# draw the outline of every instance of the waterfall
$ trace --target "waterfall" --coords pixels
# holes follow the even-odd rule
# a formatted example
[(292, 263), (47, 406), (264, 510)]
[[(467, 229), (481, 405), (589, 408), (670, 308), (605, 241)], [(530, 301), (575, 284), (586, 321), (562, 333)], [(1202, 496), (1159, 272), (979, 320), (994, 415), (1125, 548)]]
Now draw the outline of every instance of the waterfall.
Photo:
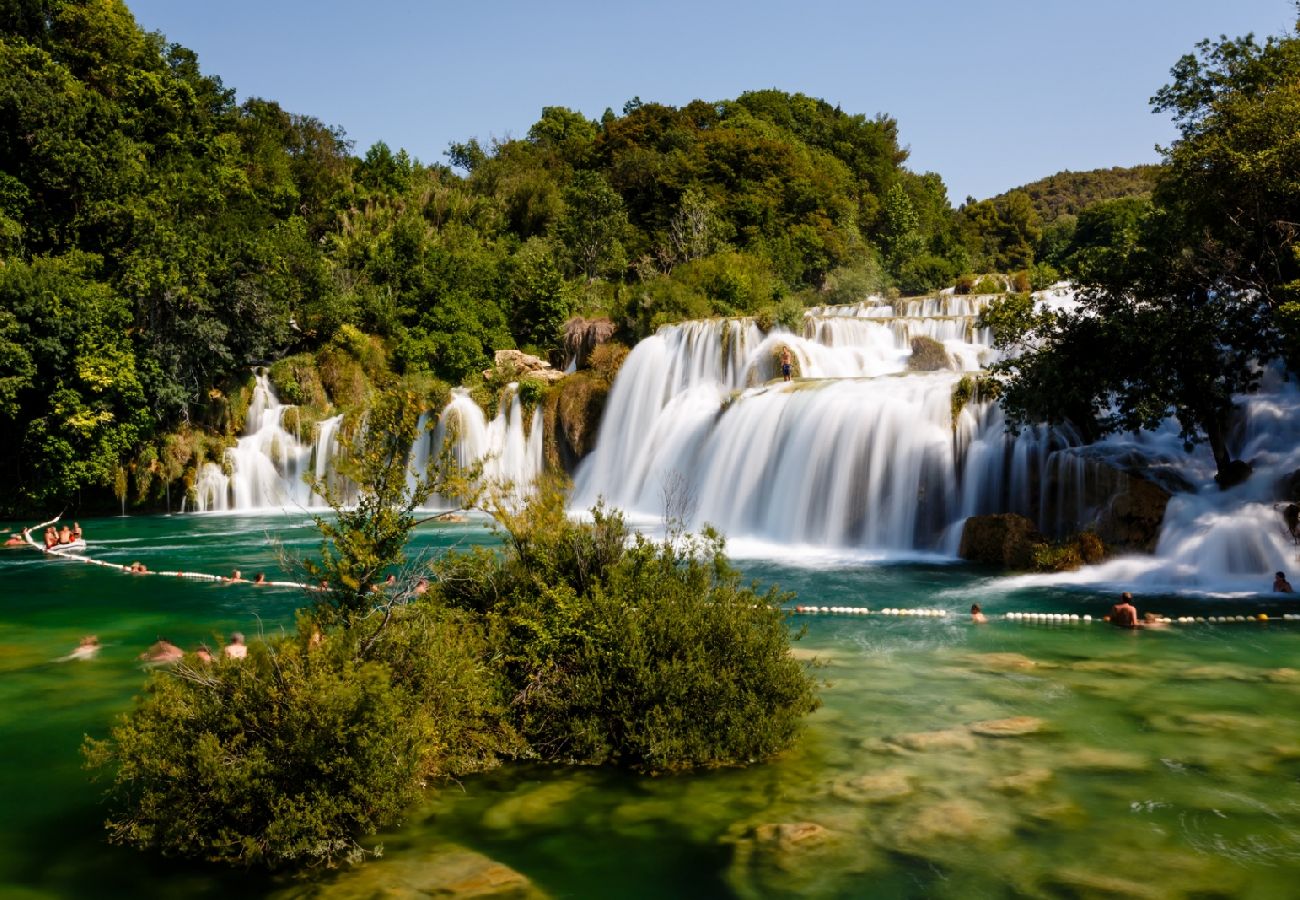
[[(499, 485), (508, 484), (516, 494), (526, 490), (535, 482), (543, 467), (543, 427), (540, 407), (534, 410), (526, 428), (523, 406), (515, 384), (506, 386), (497, 415), (489, 422), (480, 408), (464, 388), (453, 389), (451, 400), (438, 417), (431, 434), (427, 433), (427, 415), (421, 419), (421, 429), (412, 452), (411, 472), (407, 482), (413, 486), (415, 478), (427, 468), (430, 458), (436, 458), (448, 441), (451, 458), (462, 470), (481, 463), (483, 481)], [(458, 505), (450, 498), (434, 497), (429, 502), (435, 509)]]
[(287, 407), (279, 401), (264, 370), (255, 371), (255, 380), (244, 432), (234, 447), (226, 449), (222, 464), (207, 462), (202, 465), (196, 478), (194, 509), (200, 512), (225, 511), (248, 511), (289, 507), (318, 508), (325, 506), (324, 500), (312, 491), (304, 476), (310, 470), (319, 478), (333, 472), (329, 464), (337, 452), (337, 433), (341, 416), (323, 421), (317, 427), (311, 441), (305, 443), (283, 427), (283, 414)]
[[(576, 473), (574, 502), (585, 507), (600, 497), (636, 516), (654, 517), (662, 513), (666, 491), (685, 490), (693, 501), (688, 525), (714, 524), (729, 535), (772, 541), (893, 552), (955, 552), (960, 523), (970, 515), (1007, 509), (1034, 515), (1039, 491), (1033, 479), (1046, 468), (1049, 456), (1074, 442), (1065, 432), (1029, 428), (1008, 439), (1000, 412), (988, 402), (968, 407), (952, 420), (952, 395), (959, 379), (995, 359), (987, 332), (974, 324), (988, 299), (950, 296), (890, 304), (882, 301), (808, 310), (799, 335), (778, 329), (766, 335), (748, 320), (715, 320), (666, 326), (636, 346), (614, 383), (595, 450)], [(909, 373), (913, 338), (940, 341), (952, 362), (951, 371)], [(790, 348), (801, 377), (787, 384), (779, 380), (781, 346)]]

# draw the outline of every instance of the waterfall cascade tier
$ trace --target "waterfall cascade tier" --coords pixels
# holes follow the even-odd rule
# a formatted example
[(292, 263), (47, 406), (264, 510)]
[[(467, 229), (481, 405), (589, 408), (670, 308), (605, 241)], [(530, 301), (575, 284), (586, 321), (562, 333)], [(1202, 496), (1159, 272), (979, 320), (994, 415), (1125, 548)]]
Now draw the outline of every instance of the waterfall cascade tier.
[[(1176, 495), (1168, 510), (1156, 555), (1144, 574), (1160, 584), (1219, 586), (1226, 574), (1238, 574), (1255, 582), (1295, 552), (1276, 526), (1276, 516), (1266, 500), (1279, 471), (1300, 466), (1300, 407), (1293, 392), (1275, 390), (1247, 400), (1242, 445), (1268, 469), (1239, 490), (1217, 492), (1203, 452), (1187, 453), (1173, 431), (1120, 437), (1084, 448), (1068, 429), (1027, 428), (1009, 435), (997, 404), (976, 400), (953, 410), (956, 382), (996, 360), (990, 334), (976, 323), (991, 298), (950, 295), (891, 303), (882, 300), (807, 310), (800, 335), (778, 330), (765, 334), (750, 320), (708, 320), (666, 326), (633, 348), (613, 386), (595, 450), (582, 464), (575, 478), (574, 504), (585, 508), (601, 498), (637, 517), (656, 519), (669, 510), (692, 526), (714, 524), (730, 537), (783, 546), (811, 545), (895, 556), (954, 553), (967, 517), (1000, 511), (1027, 514), (1048, 534), (1063, 534), (1089, 525), (1098, 511), (1094, 460), (1108, 451), (1172, 467), (1192, 492)], [(914, 340), (921, 336), (942, 343), (952, 368), (936, 372), (909, 372)], [(787, 383), (780, 380), (781, 349), (789, 348), (800, 377)], [(1040, 303), (1070, 304), (1067, 291), (1038, 295)]]
[[(339, 436), (342, 415), (321, 421), (308, 436), (287, 432), (283, 424), (286, 405), (280, 403), (264, 371), (257, 373), (245, 433), (225, 454), (223, 464), (204, 463), (196, 478), (194, 507), (195, 511), (248, 511), (285, 508), (318, 509), (328, 505), (311, 487), (305, 474), (311, 472), (317, 481), (329, 483), (346, 502), (353, 487), (338, 475), (335, 465), (341, 450)], [(457, 390), (429, 433), (430, 413), (422, 415), (411, 457), (412, 482), (447, 440), (456, 462), (464, 468), (482, 461), (483, 477), (522, 488), (532, 484), (541, 470), (543, 453), (540, 411), (534, 411), (528, 430), (518, 392), (510, 388), (497, 416), (489, 422), (465, 390)], [(437, 507), (442, 498), (432, 498), (430, 502)]]

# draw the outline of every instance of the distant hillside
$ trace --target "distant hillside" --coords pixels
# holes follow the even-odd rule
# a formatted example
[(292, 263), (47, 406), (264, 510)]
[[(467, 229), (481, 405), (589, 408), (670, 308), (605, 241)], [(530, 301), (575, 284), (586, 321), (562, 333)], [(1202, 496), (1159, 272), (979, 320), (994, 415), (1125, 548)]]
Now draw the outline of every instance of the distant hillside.
[[(1083, 209), (1100, 200), (1149, 194), (1156, 175), (1160, 167), (1156, 165), (1143, 165), (1131, 167), (1116, 167), (1080, 172), (1064, 171), (1013, 189), (1028, 195), (1044, 226), (1063, 215), (1077, 214)], [(1009, 191), (992, 199), (997, 201), (1013, 191)]]

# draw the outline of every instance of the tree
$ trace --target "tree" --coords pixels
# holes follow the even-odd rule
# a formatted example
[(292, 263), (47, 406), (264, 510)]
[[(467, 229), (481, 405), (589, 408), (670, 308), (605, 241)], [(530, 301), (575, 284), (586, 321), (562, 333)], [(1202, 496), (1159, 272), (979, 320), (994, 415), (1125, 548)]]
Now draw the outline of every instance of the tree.
[(573, 268), (589, 280), (623, 266), (622, 240), (628, 228), (627, 216), (622, 199), (610, 186), (604, 176), (597, 172), (584, 171), (578, 173), (564, 195), (566, 209), (557, 226), (557, 235), (570, 254)]
[(1173, 68), (1174, 81), (1153, 98), (1155, 110), (1173, 112), (1181, 137), (1165, 152), (1165, 166), (1158, 175), (1150, 206), (1140, 200), (1114, 200), (1079, 218), (1083, 238), (1098, 245), (1079, 251), (1082, 305), (1077, 312), (1039, 316), (1022, 337), (1028, 351), (1000, 367), (1007, 382), (1004, 401), (1015, 419), (1059, 420), (1065, 411), (1094, 420), (1101, 431), (1153, 427), (1170, 414), (1178, 420), (1185, 441), (1207, 440), (1215, 460), (1219, 485), (1226, 488), (1250, 475), (1248, 464), (1232, 458), (1227, 437), (1236, 396), (1257, 389), (1263, 365), (1281, 356), (1287, 309), (1300, 269), (1294, 250), (1300, 209), (1300, 38), (1293, 34), (1256, 44), (1251, 38), (1205, 42)]

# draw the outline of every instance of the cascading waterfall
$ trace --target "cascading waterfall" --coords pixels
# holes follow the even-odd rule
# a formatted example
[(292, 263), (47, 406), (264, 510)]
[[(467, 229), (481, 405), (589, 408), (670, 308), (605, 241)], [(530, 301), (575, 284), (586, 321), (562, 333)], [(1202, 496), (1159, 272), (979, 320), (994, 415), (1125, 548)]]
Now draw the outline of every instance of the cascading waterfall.
[[(766, 547), (814, 546), (896, 558), (919, 554), (955, 555), (963, 521), (971, 515), (1012, 511), (1031, 517), (1047, 534), (1064, 535), (1093, 521), (1102, 486), (1096, 460), (1133, 461), (1184, 486), (1169, 502), (1155, 555), (1133, 555), (1064, 575), (1035, 576), (1063, 581), (1124, 583), (1147, 589), (1257, 592), (1266, 588), (1268, 573), (1298, 559), (1272, 497), (1278, 480), (1300, 468), (1300, 390), (1270, 373), (1260, 394), (1242, 398), (1243, 424), (1235, 453), (1255, 465), (1255, 476), (1229, 492), (1218, 490), (1207, 450), (1186, 451), (1173, 424), (1153, 434), (1115, 436), (1085, 447), (1068, 429), (1024, 429), (1010, 436), (997, 404), (972, 401), (952, 417), (952, 391), (963, 374), (982, 369), (996, 359), (989, 332), (975, 324), (990, 298), (947, 295), (889, 303), (881, 300), (807, 310), (800, 335), (778, 330), (766, 335), (748, 320), (710, 320), (666, 326), (633, 348), (612, 388), (596, 448), (575, 475), (574, 505), (584, 509), (601, 498), (640, 519), (658, 519), (669, 509), (693, 527), (713, 523), (732, 538)], [(941, 342), (954, 366), (952, 371), (908, 372), (913, 340), (920, 336)], [(801, 377), (790, 383), (778, 381), (781, 347), (789, 347)], [(1067, 306), (1073, 299), (1061, 290), (1037, 296), (1041, 304)]]
[[(202, 512), (238, 512), (291, 507), (325, 508), (325, 500), (311, 489), (304, 476), (308, 471), (340, 493), (346, 503), (353, 487), (336, 473), (342, 415), (320, 421), (308, 442), (284, 429), (283, 418), (287, 407), (279, 401), (264, 371), (257, 372), (244, 435), (226, 452), (223, 464), (205, 463), (196, 478), (194, 510)], [(431, 413), (421, 415), (411, 457), (409, 484), (425, 469), (432, 454), (451, 438), (451, 455), (462, 468), (482, 461), (484, 479), (513, 485), (517, 491), (528, 488), (541, 472), (543, 455), (541, 413), (535, 409), (526, 429), (523, 406), (515, 385), (509, 385), (497, 416), (490, 423), (466, 391), (457, 389), (430, 433)], [(436, 496), (429, 501), (434, 509), (450, 502)]]
[[(421, 418), (419, 435), (412, 452), (411, 472), (407, 479), (410, 485), (427, 467), (431, 456), (436, 456), (449, 441), (452, 460), (462, 469), (482, 463), (481, 477), (484, 481), (499, 485), (509, 485), (516, 494), (529, 488), (541, 473), (543, 465), (543, 428), (540, 408), (534, 409), (526, 429), (523, 404), (514, 383), (507, 387), (497, 415), (490, 421), (465, 389), (454, 388), (452, 398), (439, 416), (432, 433), (428, 433), (428, 416)], [(446, 498), (435, 497), (429, 502), (436, 507), (456, 505)]]
[[(952, 394), (962, 374), (984, 367), (992, 357), (988, 334), (974, 325), (986, 299), (951, 296), (906, 302), (897, 308), (881, 302), (808, 311), (801, 336), (778, 330), (766, 336), (748, 320), (713, 320), (665, 327), (633, 349), (613, 387), (595, 451), (576, 474), (575, 503), (588, 506), (599, 497), (635, 515), (654, 517), (664, 509), (666, 492), (684, 492), (691, 498), (688, 525), (713, 524), (732, 536), (894, 553), (955, 552), (960, 522), (970, 515), (1007, 509), (1032, 513), (1038, 486), (1029, 477), (1042, 471), (1051, 452), (1073, 443), (1065, 432), (1029, 428), (1008, 439), (999, 410), (987, 403), (967, 407), (952, 421)], [(953, 362), (953, 371), (908, 373), (913, 338), (939, 340)], [(790, 383), (778, 382), (781, 347), (789, 347), (802, 377)]]

